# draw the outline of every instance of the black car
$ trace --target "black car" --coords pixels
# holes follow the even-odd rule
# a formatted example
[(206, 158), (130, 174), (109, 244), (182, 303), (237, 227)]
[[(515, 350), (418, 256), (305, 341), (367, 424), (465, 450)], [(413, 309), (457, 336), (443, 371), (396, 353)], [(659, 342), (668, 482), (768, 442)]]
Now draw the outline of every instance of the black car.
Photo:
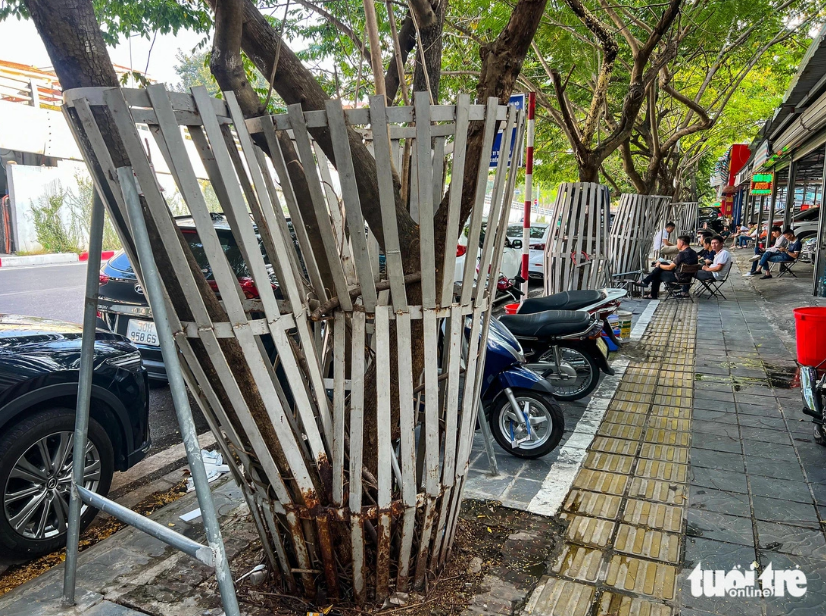
[[(0, 519), (0, 556), (13, 560), (49, 553), (65, 543), (72, 464), (72, 448), (80, 359), (82, 328), (78, 325), (32, 317), (0, 314), (0, 488), (3, 498)], [(103, 495), (107, 494), (114, 471), (125, 471), (142, 459), (150, 447), (148, 419), (148, 378), (137, 349), (121, 335), (97, 331), (89, 430), (85, 467), (85, 487)], [(83, 528), (90, 523), (96, 511), (85, 506), (82, 521)]]
[[(98, 326), (127, 337), (139, 350), (151, 380), (166, 381), (166, 373), (162, 358), (156, 329), (148, 303), (126, 253), (120, 252), (102, 266), (99, 279)], [(259, 298), (258, 290), (245, 263), (240, 249), (224, 216), (213, 212), (212, 220), (225, 254), (240, 283), (241, 288), (248, 299)], [(217, 291), (217, 287), (193, 219), (189, 216), (182, 216), (175, 219), (189, 245), (209, 284)], [(270, 269), (270, 282), (278, 297), (277, 284), (274, 275)]]

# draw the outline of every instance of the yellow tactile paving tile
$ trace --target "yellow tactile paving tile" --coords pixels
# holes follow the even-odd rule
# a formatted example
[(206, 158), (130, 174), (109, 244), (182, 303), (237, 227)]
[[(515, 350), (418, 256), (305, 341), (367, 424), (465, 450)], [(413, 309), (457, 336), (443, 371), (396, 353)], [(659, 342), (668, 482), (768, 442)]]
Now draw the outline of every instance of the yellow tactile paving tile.
[(625, 510), (622, 517), (623, 522), (635, 525), (672, 532), (681, 532), (684, 508), (680, 506), (673, 506), (646, 501), (630, 499), (626, 503)]
[(621, 523), (614, 544), (614, 550), (636, 556), (640, 556), (679, 565), (679, 558), (681, 535), (663, 532), (658, 530), (641, 528)]
[(688, 464), (679, 464), (671, 462), (656, 460), (642, 459), (639, 460), (634, 473), (635, 476), (662, 480), (672, 482), (678, 482), (682, 483), (686, 482), (688, 469)]
[(553, 565), (552, 572), (561, 576), (583, 581), (595, 583), (605, 576), (605, 556), (603, 552), (597, 549), (571, 544), (566, 544)]
[(627, 371), (622, 380), (622, 383), (658, 384), (658, 374), (645, 374), (637, 372), (629, 372)]
[(681, 419), (670, 417), (652, 416), (648, 422), (648, 426), (653, 428), (687, 432), (690, 431), (690, 420), (686, 418)]
[(679, 396), (689, 398), (689, 399), (693, 397), (693, 388), (689, 387), (685, 387), (670, 385), (666, 385), (661, 380), (658, 384), (656, 393), (661, 395), (674, 396)]
[(624, 439), (620, 439), (601, 436), (596, 436), (590, 448), (593, 451), (603, 451), (609, 453), (634, 456), (636, 454), (640, 444), (638, 441), (633, 441)]
[(651, 408), (651, 416), (666, 417), (680, 419), (690, 419), (692, 414), (692, 410), (691, 406), (681, 407), (654, 405)]
[(598, 434), (604, 436), (634, 440), (638, 440), (642, 435), (642, 427), (629, 426), (619, 424), (603, 423), (600, 427)]
[(685, 396), (675, 396), (658, 394), (654, 396), (653, 403), (659, 405), (674, 406), (683, 407), (692, 405), (692, 398)]
[(606, 592), (602, 595), (596, 616), (672, 616), (672, 608), (662, 603), (656, 603), (637, 597), (631, 597), (609, 592)]
[(582, 516), (569, 516), (569, 525), (566, 531), (565, 537), (566, 541), (601, 548), (607, 547), (611, 539), (615, 526), (615, 522), (608, 520)]
[(609, 404), (609, 409), (624, 412), (628, 412), (638, 414), (647, 414), (651, 407), (651, 403), (641, 403), (615, 399)]
[(670, 446), (666, 445), (647, 443), (643, 443), (639, 454), (640, 458), (661, 460), (683, 464), (688, 462), (688, 448)]
[[(586, 616), (590, 614), (595, 591), (593, 586), (555, 578), (548, 578), (538, 586), (527, 605), (523, 613), (526, 616)], [(661, 616), (658, 614), (651, 614), (651, 616)]]
[(563, 506), (563, 511), (570, 513), (578, 513), (589, 516), (594, 516), (609, 519), (616, 519), (623, 499), (619, 496), (599, 493), (576, 489), (573, 489), (568, 495)]
[(610, 410), (610, 407), (604, 417), (604, 421), (608, 423), (614, 423), (626, 425), (643, 426), (646, 420), (646, 413), (638, 413), (615, 410)]
[(615, 400), (632, 402), (637, 403), (651, 403), (654, 397), (653, 392), (649, 393), (640, 393), (617, 391), (614, 397)]
[(634, 460), (633, 457), (601, 452), (590, 451), (586, 457), (583, 466), (588, 469), (624, 474), (630, 474)]
[(682, 484), (663, 481), (639, 477), (634, 477), (631, 481), (628, 492), (628, 497), (633, 498), (644, 499), (672, 505), (683, 505), (687, 499), (687, 493), (686, 486)]
[(610, 561), (606, 578), (604, 584), (623, 590), (646, 595), (665, 600), (674, 599), (677, 568), (673, 566), (639, 559), (625, 555), (615, 554)]
[(657, 386), (656, 382), (646, 383), (641, 383), (627, 382), (623, 380), (618, 387), (617, 391), (621, 392), (640, 393), (653, 394)]
[(616, 495), (622, 495), (629, 480), (629, 476), (586, 469), (581, 469), (574, 480), (572, 487), (597, 492)]
[[(647, 428), (644, 437), (644, 442), (672, 445), (686, 447), (690, 446), (690, 433), (654, 428)], [(619, 436), (613, 434), (609, 436)]]

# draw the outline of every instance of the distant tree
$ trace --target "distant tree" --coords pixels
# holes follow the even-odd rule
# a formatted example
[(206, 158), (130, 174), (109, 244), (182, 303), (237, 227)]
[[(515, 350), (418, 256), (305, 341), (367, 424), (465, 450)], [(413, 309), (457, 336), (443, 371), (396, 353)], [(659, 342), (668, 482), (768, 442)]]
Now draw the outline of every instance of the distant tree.
[(206, 87), (211, 96), (219, 95), (220, 89), (211, 73), (209, 67), (209, 55), (206, 51), (196, 52), (188, 54), (179, 49), (176, 55), (177, 65), (173, 68), (181, 81), (177, 84), (172, 85), (177, 91), (186, 91), (195, 86), (202, 86)]

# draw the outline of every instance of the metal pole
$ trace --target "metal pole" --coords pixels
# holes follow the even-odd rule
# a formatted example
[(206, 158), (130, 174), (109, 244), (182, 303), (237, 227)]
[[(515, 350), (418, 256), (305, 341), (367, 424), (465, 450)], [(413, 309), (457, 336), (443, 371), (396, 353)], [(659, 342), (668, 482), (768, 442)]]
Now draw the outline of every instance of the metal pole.
[(784, 219), (784, 229), (791, 227), (795, 198), (795, 190), (797, 167), (797, 163), (793, 160), (789, 164), (786, 191)]
[[(825, 207), (822, 199), (820, 205), (818, 230), (815, 248), (815, 261), (813, 279), (813, 295), (818, 296), (826, 296), (826, 220), (823, 213)], [(821, 190), (826, 184), (826, 159), (825, 157), (820, 186)], [(821, 194), (826, 194), (826, 192), (821, 192)], [(814, 198), (812, 204), (814, 205)]]
[(73, 606), (75, 601), (76, 577), (81, 511), (81, 501), (75, 486), (82, 485), (85, 467), (85, 454), (89, 420), (90, 401), (94, 363), (94, 349), (97, 314), (97, 303), (99, 288), (99, 278), (104, 220), (104, 205), (96, 189), (93, 196), (89, 242), (89, 257), (87, 265), (83, 320), (83, 328), (76, 409), (76, 420), (73, 441), (73, 461), (68, 520), (66, 554), (64, 573), (63, 606)]
[(131, 167), (119, 167), (117, 171), (120, 185), (125, 199), (129, 221), (143, 278), (143, 284), (157, 330), (172, 397), (204, 524), (208, 546), (214, 553), (216, 579), (222, 600), (226, 616), (239, 616), (239, 607), (214, 505), (201, 455), (201, 451), (175, 344), (168, 318), (162, 285), (155, 261)]
[(527, 124), (525, 188), (525, 195), (523, 219), (523, 227), (521, 277), (525, 280), (521, 289), (523, 294), (520, 299), (520, 303), (524, 302), (528, 295), (529, 264), (530, 244), (531, 210), (533, 199), (532, 183), (534, 150), (535, 126), (535, 107), (536, 93), (531, 91), (528, 95)]

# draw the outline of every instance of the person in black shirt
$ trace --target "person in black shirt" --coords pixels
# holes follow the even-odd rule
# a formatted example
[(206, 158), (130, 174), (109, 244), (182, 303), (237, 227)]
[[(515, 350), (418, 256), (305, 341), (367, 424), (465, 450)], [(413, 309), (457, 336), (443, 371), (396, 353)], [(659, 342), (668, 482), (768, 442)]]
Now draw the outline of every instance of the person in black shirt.
[(704, 236), (702, 242), (703, 249), (699, 251), (698, 255), (699, 259), (702, 264), (710, 264), (713, 262), (715, 254), (716, 254), (711, 245), (712, 240), (711, 237)]
[(698, 265), (698, 254), (689, 247), (691, 239), (688, 235), (684, 235), (677, 238), (677, 246), (679, 251), (671, 263), (655, 263), (654, 268), (649, 275), (645, 277), (642, 281), (633, 283), (639, 286), (646, 286), (651, 285), (650, 299), (658, 299), (660, 283), (665, 282), (688, 282), (687, 277), (677, 273), (677, 269), (682, 265)]

